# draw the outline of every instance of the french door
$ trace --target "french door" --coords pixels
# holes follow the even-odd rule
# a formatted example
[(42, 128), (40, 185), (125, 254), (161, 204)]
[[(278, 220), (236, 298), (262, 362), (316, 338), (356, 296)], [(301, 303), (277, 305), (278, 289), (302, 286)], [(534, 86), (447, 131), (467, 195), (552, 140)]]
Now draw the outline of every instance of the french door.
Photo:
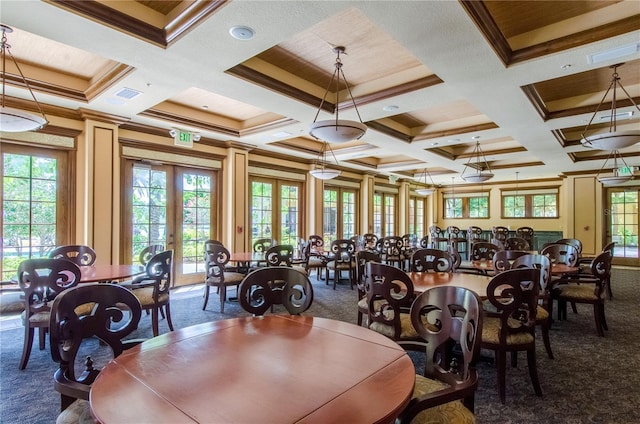
[(613, 252), (614, 256), (613, 260), (614, 264), (640, 266), (640, 259), (638, 243), (639, 225), (638, 216), (638, 211), (640, 203), (640, 187), (617, 187), (606, 189), (606, 194), (607, 208), (605, 209), (606, 225), (605, 243), (612, 242), (616, 242)]
[(165, 248), (174, 250), (174, 285), (191, 284), (204, 281), (204, 244), (206, 240), (217, 237), (218, 231), (216, 223), (217, 214), (215, 173), (211, 171), (178, 166), (141, 164), (134, 161), (127, 161), (123, 175), (127, 185), (124, 198), (124, 218), (123, 251), (125, 260), (136, 264), (140, 251), (150, 244), (163, 244)]
[(251, 246), (257, 239), (264, 238), (275, 239), (278, 244), (287, 244), (296, 247), (298, 240), (301, 235), (301, 184), (294, 182), (256, 177), (251, 180), (251, 226), (252, 230), (251, 237)]

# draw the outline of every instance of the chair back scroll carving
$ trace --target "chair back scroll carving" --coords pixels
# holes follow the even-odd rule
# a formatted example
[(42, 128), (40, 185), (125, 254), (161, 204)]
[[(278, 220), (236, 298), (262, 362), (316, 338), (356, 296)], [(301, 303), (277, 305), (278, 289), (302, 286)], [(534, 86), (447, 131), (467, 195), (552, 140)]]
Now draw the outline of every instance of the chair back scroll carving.
[(425, 272), (429, 271), (440, 272), (449, 272), (453, 271), (453, 266), (454, 262), (449, 252), (436, 249), (426, 248), (428, 249), (419, 249), (414, 252), (411, 258), (411, 271), (416, 272)]
[(79, 266), (89, 266), (95, 263), (97, 256), (95, 251), (91, 247), (83, 245), (63, 245), (65, 246), (60, 246), (52, 250), (49, 255), (49, 258), (54, 259), (67, 259)]
[(246, 276), (240, 284), (239, 289), (239, 301), (244, 310), (255, 315), (262, 315), (275, 305), (283, 305), (289, 314), (298, 315), (306, 311), (311, 305), (313, 301), (313, 288), (309, 279), (304, 273), (294, 268), (285, 266), (272, 266), (257, 269)]

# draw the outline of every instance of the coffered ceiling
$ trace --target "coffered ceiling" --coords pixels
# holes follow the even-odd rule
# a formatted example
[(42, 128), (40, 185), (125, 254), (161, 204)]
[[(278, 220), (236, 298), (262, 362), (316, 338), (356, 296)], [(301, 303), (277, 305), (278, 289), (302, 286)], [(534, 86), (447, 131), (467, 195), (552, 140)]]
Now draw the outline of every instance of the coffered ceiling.
[[(340, 166), (382, 175), (419, 178), (426, 167), (436, 183), (448, 184), (462, 173), (478, 140), (498, 181), (533, 179), (600, 170), (609, 153), (581, 147), (579, 139), (611, 81), (612, 65), (623, 63), (617, 70), (624, 88), (640, 105), (640, 2), (636, 0), (610, 1), (174, 1), (2, 1), (1, 21), (15, 30), (8, 36), (12, 51), (47, 114), (63, 116), (88, 110), (117, 118), (124, 127), (165, 134), (173, 127), (202, 133), (202, 143), (233, 143), (284, 157), (292, 155), (313, 163), (323, 145), (307, 134), (324, 96), (320, 119), (329, 119), (337, 104), (341, 119), (358, 119), (356, 110), (369, 129), (362, 139), (332, 146)], [(619, 92), (617, 108), (618, 127), (640, 129), (640, 112)], [(342, 67), (357, 108), (353, 107), (343, 80), (336, 97), (335, 86), (327, 89), (336, 59), (333, 46), (346, 46)], [(30, 107), (29, 96), (12, 69), (8, 69), (10, 105)], [(252, 40), (235, 40), (228, 31), (235, 26), (248, 26), (256, 32)], [(640, 166), (640, 144), (620, 151), (630, 166)], [(606, 97), (594, 123), (602, 127), (612, 98)]]

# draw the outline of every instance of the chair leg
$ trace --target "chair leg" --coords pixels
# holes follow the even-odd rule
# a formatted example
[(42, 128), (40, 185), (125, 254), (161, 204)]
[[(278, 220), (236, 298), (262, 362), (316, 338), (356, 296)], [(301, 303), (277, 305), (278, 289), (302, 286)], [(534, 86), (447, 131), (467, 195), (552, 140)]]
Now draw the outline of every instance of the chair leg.
[(501, 403), (505, 405), (506, 395), (506, 358), (506, 351), (500, 350), (496, 352), (497, 381), (499, 395)]
[(159, 311), (160, 307), (158, 306), (153, 308), (152, 307), (151, 315), (153, 336), (155, 337), (159, 335), (159, 323), (158, 325), (159, 317)]
[(511, 354), (511, 364), (512, 368), (517, 368), (517, 364), (518, 352), (516, 351), (512, 351)]
[(39, 327), (38, 329), (39, 339), (39, 350), (43, 350), (45, 349), (47, 328), (43, 327)]
[(608, 331), (608, 326), (606, 320), (605, 311), (605, 307), (603, 302), (602, 304), (600, 304), (600, 312), (603, 329)]
[(224, 285), (220, 285), (219, 287), (220, 309), (221, 313), (224, 313), (224, 309), (226, 297), (226, 286)]
[(579, 313), (577, 311), (576, 303), (575, 302), (571, 302), (571, 305), (573, 313), (575, 314)]
[(202, 310), (205, 310), (208, 302), (209, 296), (210, 286), (206, 284), (205, 285), (204, 299), (203, 303)]
[(542, 392), (538, 376), (537, 369), (535, 351), (535, 346), (533, 348), (527, 351), (527, 359), (530, 377), (534, 388), (534, 390), (537, 396), (542, 396)]
[(170, 304), (168, 303), (167, 302), (164, 306), (166, 317), (167, 323), (170, 330), (170, 331), (174, 331), (174, 329), (171, 317), (170, 310)]
[(34, 337), (34, 328), (28, 326), (28, 322), (25, 328), (25, 336), (24, 340), (23, 351), (19, 367), (20, 371), (25, 369), (29, 359)]
[(548, 319), (542, 322), (541, 327), (541, 331), (545, 348), (546, 351), (550, 359), (554, 359), (550, 343), (549, 333), (550, 325), (550, 316)]

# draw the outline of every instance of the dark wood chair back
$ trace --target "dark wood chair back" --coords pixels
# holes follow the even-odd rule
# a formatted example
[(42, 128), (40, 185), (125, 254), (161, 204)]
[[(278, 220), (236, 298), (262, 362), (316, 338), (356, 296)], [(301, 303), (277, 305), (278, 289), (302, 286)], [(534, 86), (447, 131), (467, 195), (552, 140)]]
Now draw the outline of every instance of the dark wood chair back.
[(514, 260), (511, 265), (511, 269), (526, 268), (535, 268), (540, 270), (540, 296), (548, 296), (551, 286), (551, 280), (552, 276), (551, 269), (551, 261), (547, 256), (539, 254), (527, 254), (519, 257)]
[(254, 252), (266, 253), (268, 249), (272, 246), (276, 244), (276, 243), (273, 239), (269, 238), (262, 238), (254, 240), (252, 248)]
[(470, 226), (467, 230), (467, 237), (469, 244), (471, 244), (477, 241), (486, 241), (482, 236), (483, 232), (483, 228), (476, 226)]
[(267, 266), (287, 266), (291, 267), (293, 260), (293, 250), (294, 250), (292, 245), (275, 245), (266, 250), (265, 259), (267, 263)]
[(425, 235), (420, 239), (418, 247), (421, 248), (428, 248), (429, 246), (429, 235)]
[(322, 250), (324, 246), (324, 240), (322, 236), (318, 235), (310, 235), (308, 241), (309, 242), (312, 252), (314, 249), (321, 250)]
[(378, 252), (363, 250), (356, 252), (356, 260), (355, 279), (359, 289), (362, 289), (362, 293), (364, 293), (365, 273), (365, 267), (368, 262), (381, 262), (381, 256)]
[(402, 237), (396, 236), (387, 236), (382, 239), (382, 258), (386, 263), (395, 264), (399, 267), (401, 267), (401, 263), (403, 259), (403, 251), (404, 245)]
[(503, 272), (507, 270), (512, 269), (512, 265), (515, 260), (520, 257), (528, 254), (528, 252), (519, 250), (502, 250), (494, 253), (493, 259), (493, 268), (495, 273)]
[(430, 271), (437, 272), (452, 272), (453, 270), (454, 261), (449, 252), (441, 250), (429, 248), (418, 249), (412, 253), (410, 264), (410, 270), (414, 272), (426, 272)]
[(154, 244), (146, 247), (140, 252), (138, 259), (143, 266), (147, 264), (150, 259), (156, 254), (160, 252), (165, 250), (164, 245), (158, 244)]
[(354, 259), (355, 251), (356, 251), (355, 244), (349, 239), (338, 239), (331, 242), (331, 252), (332, 256), (330, 260), (335, 261), (335, 265), (339, 267), (339, 264), (346, 264), (350, 266)]
[(83, 245), (63, 245), (65, 246), (60, 246), (52, 250), (49, 254), (49, 258), (54, 259), (67, 259), (79, 266), (89, 266), (95, 263), (97, 256), (95, 251), (91, 247)]
[(421, 353), (426, 353), (423, 376), (445, 383), (447, 388), (446, 393), (437, 391), (432, 394), (413, 398), (401, 416), (401, 423), (411, 423), (416, 416), (425, 409), (460, 398), (464, 404), (472, 413), (474, 409), (474, 397), (478, 382), (478, 375), (474, 365), (479, 358), (483, 319), (481, 301), (475, 293), (465, 288), (445, 286), (431, 288), (418, 296), (412, 304), (410, 314), (413, 325), (421, 338), (427, 343), (423, 346), (413, 342), (407, 343), (401, 341), (397, 342), (408, 350), (416, 350), (422, 346)]
[(376, 234), (372, 233), (367, 233), (363, 235), (363, 247), (368, 250), (376, 250), (376, 245), (379, 238)]
[(529, 243), (526, 239), (519, 237), (509, 237), (504, 240), (503, 244), (505, 250), (513, 250), (528, 251), (532, 249)]
[(509, 230), (507, 227), (501, 226), (496, 226), (492, 227), (492, 239), (495, 239), (499, 241), (504, 242), (509, 236)]
[(401, 312), (408, 312), (415, 297), (413, 283), (407, 273), (396, 267), (382, 263), (370, 262), (365, 265), (366, 290), (369, 315), (369, 326), (373, 327), (375, 323), (392, 328), (392, 338), (396, 340), (400, 339), (402, 331), (401, 318)]
[(283, 266), (262, 267), (247, 275), (239, 285), (239, 301), (244, 310), (254, 315), (262, 315), (276, 305), (283, 305), (289, 314), (298, 315), (307, 310), (313, 302), (313, 288), (309, 279), (304, 273), (291, 267)]
[(470, 252), (470, 260), (474, 261), (487, 260), (493, 260), (493, 256), (497, 251), (502, 250), (499, 246), (489, 242), (476, 242), (472, 244)]
[(516, 229), (516, 237), (519, 237), (524, 239), (528, 242), (531, 247), (530, 249), (533, 249), (534, 245), (534, 233), (535, 233), (533, 228), (525, 226)]
[[(132, 292), (121, 286), (114, 284), (98, 284), (84, 284), (64, 291), (55, 298), (51, 309), (49, 325), (51, 356), (60, 365), (54, 375), (54, 387), (61, 395), (61, 410), (65, 409), (77, 399), (89, 400), (90, 387), (100, 370), (93, 368), (94, 363), (91, 357), (79, 357), (83, 343), (86, 339), (97, 338), (102, 344), (110, 347), (115, 358), (125, 350), (139, 344), (141, 340), (125, 340), (138, 326), (142, 310), (140, 303)], [(85, 368), (79, 376), (76, 372), (76, 367), (78, 361), (83, 361)], [(83, 311), (80, 315), (77, 311)]]
[(541, 251), (540, 254), (548, 256), (552, 263), (553, 264), (564, 264), (568, 266), (576, 266), (577, 262), (579, 258), (579, 254), (577, 249), (574, 245), (568, 244), (562, 244), (554, 243), (545, 246)]
[(582, 252), (583, 246), (582, 242), (580, 240), (573, 238), (562, 238), (564, 239), (560, 239), (555, 242), (557, 244), (568, 244), (574, 246), (578, 252), (579, 257), (580, 256)]
[(64, 259), (57, 259), (39, 258), (37, 259), (27, 259), (19, 264), (17, 272), (19, 288), (24, 292), (24, 301), (23, 324), (25, 328), (25, 333), (22, 357), (19, 366), (21, 370), (26, 368), (31, 352), (34, 336), (34, 329), (39, 328), (41, 344), (39, 348), (44, 349), (45, 334), (49, 325), (49, 316), (51, 308), (51, 303), (60, 293), (79, 284), (81, 277), (81, 272), (78, 266), (74, 262)]

